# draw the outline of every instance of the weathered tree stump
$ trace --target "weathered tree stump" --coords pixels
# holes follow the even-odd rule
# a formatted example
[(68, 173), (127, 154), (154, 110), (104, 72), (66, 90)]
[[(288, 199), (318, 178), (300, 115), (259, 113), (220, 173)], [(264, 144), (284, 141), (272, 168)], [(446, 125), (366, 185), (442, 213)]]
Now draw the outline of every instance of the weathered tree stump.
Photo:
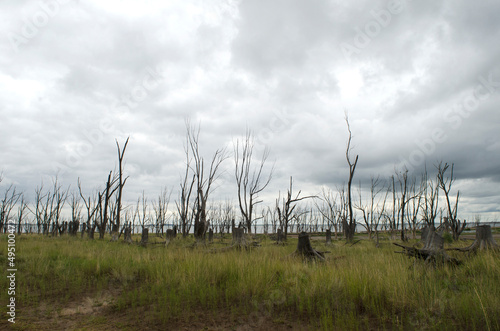
[(148, 228), (143, 228), (142, 233), (140, 245), (145, 246), (148, 244), (149, 230)]
[(299, 237), (296, 252), (295, 250), (294, 254), (299, 255), (307, 259), (312, 260), (316, 260), (323, 261), (325, 260), (324, 253), (317, 251), (313, 249), (310, 242), (309, 235), (305, 232), (300, 232)]
[(326, 244), (329, 245), (333, 242), (332, 241), (331, 231), (332, 230), (328, 229), (326, 231)]
[(478, 250), (499, 250), (500, 246), (497, 244), (493, 238), (490, 225), (477, 225), (476, 228), (476, 237), (474, 242), (470, 246), (463, 248), (451, 248), (447, 250), (455, 250), (465, 252), (475, 252)]
[(177, 226), (175, 225), (174, 224), (173, 229), (167, 229), (166, 232), (166, 236), (167, 240), (170, 240), (176, 238), (177, 232)]
[(124, 241), (127, 243), (131, 244), (133, 242), (132, 239), (132, 231), (130, 226), (127, 226), (124, 231)]
[(425, 244), (426, 241), (429, 233), (431, 231), (435, 231), (433, 227), (432, 230), (427, 224), (426, 226), (422, 228), (421, 233), (421, 242)]
[(279, 244), (283, 243), (285, 239), (284, 233), (283, 232), (281, 228), (278, 228), (277, 231), (277, 237), (276, 235), (277, 242), (275, 243)]
[(233, 245), (240, 247), (246, 246), (245, 232), (243, 227), (233, 228), (232, 238), (233, 240)]
[(403, 248), (403, 251), (395, 252), (398, 253), (405, 254), (410, 257), (414, 257), (416, 259), (422, 259), (427, 263), (431, 263), (435, 265), (439, 264), (447, 263), (453, 265), (460, 265), (461, 261), (446, 254), (444, 247), (444, 241), (443, 237), (438, 234), (430, 227), (425, 237), (424, 247), (421, 249), (414, 247), (402, 245), (397, 243), (392, 243), (399, 247)]

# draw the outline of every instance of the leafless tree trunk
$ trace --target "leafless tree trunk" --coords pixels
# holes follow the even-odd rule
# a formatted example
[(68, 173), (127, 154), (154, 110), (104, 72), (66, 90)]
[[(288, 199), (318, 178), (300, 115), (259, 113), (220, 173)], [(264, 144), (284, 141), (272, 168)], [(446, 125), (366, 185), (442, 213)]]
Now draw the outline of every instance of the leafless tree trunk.
[(356, 221), (354, 218), (352, 204), (353, 206), (352, 199), (351, 188), (356, 166), (358, 161), (358, 155), (356, 155), (354, 162), (351, 161), (350, 156), (352, 135), (347, 115), (345, 118), (349, 134), (347, 146), (346, 151), (346, 159), (349, 166), (349, 176), (347, 190), (347, 196), (348, 212), (349, 210), (348, 217), (349, 221), (344, 220), (344, 231), (346, 238), (347, 242), (351, 242), (354, 240), (354, 236), (356, 228)]
[(69, 234), (73, 236), (76, 236), (79, 228), (81, 217), (81, 210), (82, 206), (81, 206), (79, 197), (75, 194), (73, 192), (70, 204), (71, 208), (71, 215), (72, 213), (71, 220), (69, 226)]
[(326, 219), (328, 225), (327, 230), (331, 232), (332, 226), (334, 229), (334, 237), (336, 241), (337, 239), (338, 228), (337, 215), (338, 214), (337, 207), (336, 199), (333, 195), (333, 192), (329, 189), (322, 188), (321, 197), (320, 195), (321, 202), (321, 206), (315, 199), (315, 204), (317, 209), (324, 219)]
[(199, 135), (200, 129), (195, 130), (190, 124), (188, 120), (186, 123), (188, 140), (190, 149), (193, 155), (194, 165), (194, 175), (196, 179), (196, 191), (197, 195), (195, 200), (194, 217), (194, 235), (197, 240), (203, 239), (205, 234), (208, 229), (207, 218), (207, 201), (214, 183), (218, 178), (220, 174), (219, 168), (221, 164), (226, 158), (226, 149), (218, 149), (213, 155), (207, 177), (205, 175), (204, 158), (200, 155), (199, 146)]
[(422, 193), (425, 188), (425, 184), (421, 181), (420, 186), (417, 190), (416, 180), (413, 176), (410, 186), (409, 191), (412, 197), (406, 204), (407, 209), (406, 213), (410, 230), (412, 231), (412, 238), (415, 239), (416, 237), (416, 232), (418, 227), (421, 222), (418, 219), (420, 212), (421, 203), (422, 199)]
[(22, 222), (25, 216), (25, 212), (27, 208), (27, 204), (24, 199), (24, 194), (21, 194), (20, 201), (21, 199), (20, 204), (18, 208), (18, 212), (17, 216), (18, 222), (17, 231), (18, 235), (21, 235), (22, 233)]
[(458, 190), (453, 208), (450, 199), (450, 195), (451, 187), (455, 180), (453, 175), (453, 171), (454, 165), (451, 165), (450, 173), (450, 177), (445, 177), (447, 169), (450, 167), (446, 162), (443, 166), (441, 161), (437, 167), (438, 171), (437, 178), (439, 186), (445, 194), (445, 198), (448, 215), (447, 219), (452, 232), (453, 239), (456, 241), (458, 240), (460, 235), (464, 229), (466, 225), (466, 221), (464, 219), (463, 223), (457, 219), (458, 206), (459, 198), (459, 192)]
[(189, 233), (194, 215), (190, 206), (190, 201), (192, 192), (196, 179), (196, 175), (190, 176), (190, 168), (191, 160), (189, 150), (189, 141), (187, 135), (186, 140), (185, 152), (186, 158), (186, 167), (185, 174), (183, 179), (181, 179), (179, 197), (178, 201), (175, 201), (181, 224), (181, 232), (185, 238)]
[(123, 188), (125, 184), (128, 177), (123, 178), (123, 160), (124, 156), (130, 137), (128, 137), (124, 144), (123, 149), (121, 149), (119, 144), (117, 140), (116, 141), (118, 156), (118, 191), (116, 201), (116, 217), (115, 221), (113, 225), (113, 231), (112, 240), (118, 240), (117, 234), (120, 229), (121, 222), (122, 200)]
[(108, 212), (111, 198), (115, 191), (119, 188), (119, 184), (113, 188), (118, 178), (112, 178), (112, 172), (111, 170), (107, 178), (106, 187), (103, 193), (99, 193), (99, 201), (100, 217), (99, 221), (97, 225), (99, 232), (99, 239), (103, 239), (105, 235), (108, 222), (109, 218)]
[(313, 196), (308, 196), (299, 198), (301, 191), (298, 192), (296, 196), (292, 198), (293, 195), (292, 190), (293, 180), (290, 176), (290, 185), (287, 194), (286, 199), (284, 196), (280, 206), (280, 196), (276, 200), (276, 208), (278, 216), (280, 223), (280, 227), (284, 232), (284, 240), (287, 241), (288, 228), (289, 224), (292, 219), (294, 215), (294, 211), (296, 207), (296, 202), (306, 199), (315, 197)]
[(12, 183), (7, 189), (4, 194), (4, 196), (0, 202), (0, 233), (5, 233), (7, 229), (6, 225), (9, 220), (11, 211), (17, 203), (21, 196), (21, 194), (17, 193), (15, 187)]
[(168, 191), (167, 188), (163, 188), (158, 198), (158, 203), (156, 204), (153, 200), (153, 208), (155, 215), (156, 220), (155, 224), (156, 232), (157, 234), (161, 234), (163, 237), (164, 231), (164, 227), (168, 217), (167, 215), (168, 211), (168, 208), (172, 191), (172, 190)]
[(252, 218), (254, 207), (263, 201), (258, 199), (258, 195), (267, 187), (272, 177), (273, 170), (272, 168), (266, 180), (262, 181), (263, 170), (270, 151), (266, 148), (262, 156), (259, 166), (256, 168), (252, 168), (252, 157), (254, 145), (253, 136), (248, 130), (245, 139), (245, 140), (240, 143), (238, 139), (234, 145), (235, 171), (235, 175), (237, 187), (238, 199), (241, 214), (248, 230), (250, 234), (253, 220)]
[(94, 218), (94, 216), (98, 209), (97, 199), (93, 199), (96, 201), (91, 201), (93, 200), (91, 196), (87, 198), (84, 197), (81, 186), (80, 179), (78, 179), (78, 185), (80, 197), (81, 197), (83, 201), (87, 211), (87, 219), (85, 227), (84, 225), (84, 229), (82, 232), (82, 238), (86, 229), (89, 239), (93, 239), (96, 225), (95, 220), (94, 221), (92, 225), (92, 221)]
[(439, 182), (435, 182), (431, 179), (429, 179), (427, 173), (427, 168), (423, 174), (422, 181), (424, 185), (423, 190), (423, 216), (423, 220), (429, 228), (435, 228), (435, 220), (437, 215), (439, 202)]

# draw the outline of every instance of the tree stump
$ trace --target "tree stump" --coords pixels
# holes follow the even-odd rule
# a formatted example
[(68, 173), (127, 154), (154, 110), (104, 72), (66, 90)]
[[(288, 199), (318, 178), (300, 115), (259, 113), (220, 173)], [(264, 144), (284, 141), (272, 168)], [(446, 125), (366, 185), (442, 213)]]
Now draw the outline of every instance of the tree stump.
[(177, 226), (175, 225), (174, 224), (173, 229), (167, 229), (166, 232), (166, 236), (167, 240), (170, 240), (176, 238), (177, 232)]
[(444, 238), (433, 230), (429, 228), (425, 237), (424, 245), (423, 249), (426, 250), (434, 250), (436, 251), (443, 250), (444, 246)]
[(148, 244), (148, 239), (149, 229), (147, 228), (143, 228), (142, 233), (140, 245), (145, 246)]
[(284, 240), (284, 236), (283, 232), (281, 228), (278, 228), (277, 231), (277, 244), (279, 244), (283, 242)]
[(208, 241), (211, 242), (213, 241), (214, 233), (213, 229), (211, 228), (210, 228), (208, 237)]
[(240, 246), (238, 247), (246, 246), (245, 233), (244, 229), (243, 227), (233, 228), (232, 238), (233, 240), (233, 245)]
[(434, 231), (434, 229), (430, 230), (432, 229), (427, 225), (426, 226), (422, 228), (421, 233), (421, 242), (425, 243), (423, 244), (425, 245), (429, 232), (430, 231)]
[(324, 254), (313, 249), (310, 242), (309, 236), (306, 232), (302, 232), (299, 234), (298, 245), (297, 243), (297, 248), (294, 254), (299, 255), (307, 259), (312, 260), (317, 260), (324, 261), (325, 259)]
[(131, 227), (129, 226), (127, 226), (124, 231), (124, 241), (127, 243), (131, 244), (133, 242), (132, 239), (131, 232), (132, 234)]
[(490, 225), (477, 225), (476, 228), (476, 234), (475, 241), (470, 246), (463, 248), (452, 248), (447, 250), (455, 250), (465, 252), (475, 252), (478, 250), (498, 250), (500, 247), (493, 238)]
[(329, 245), (332, 243), (331, 231), (332, 230), (328, 229), (326, 231), (326, 244)]
[(422, 259), (427, 263), (431, 263), (435, 265), (439, 263), (447, 263), (453, 265), (460, 265), (461, 261), (447, 255), (444, 249), (444, 241), (443, 237), (438, 234), (431, 228), (429, 228), (423, 248), (419, 249), (415, 247), (407, 246), (396, 243), (392, 243), (399, 247), (403, 248), (403, 251), (395, 252), (405, 254), (410, 257), (414, 257), (416, 259)]

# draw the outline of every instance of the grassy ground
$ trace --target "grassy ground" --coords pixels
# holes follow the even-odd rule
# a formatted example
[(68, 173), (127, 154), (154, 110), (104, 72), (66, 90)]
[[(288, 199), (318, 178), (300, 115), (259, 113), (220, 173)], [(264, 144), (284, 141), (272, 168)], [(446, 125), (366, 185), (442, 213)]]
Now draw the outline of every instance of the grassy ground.
[[(394, 253), (397, 248), (386, 239), (378, 250), (368, 239), (350, 247), (339, 241), (326, 247), (321, 240), (311, 242), (318, 251), (330, 251), (326, 263), (311, 263), (289, 256), (295, 249), (297, 241), (293, 238), (284, 246), (278, 246), (266, 239), (262, 239), (262, 246), (248, 251), (219, 250), (230, 242), (229, 238), (222, 244), (218, 238), (214, 244), (191, 248), (192, 239), (176, 239), (167, 247), (156, 245), (146, 248), (122, 243), (66, 237), (52, 238), (33, 235), (17, 236), (16, 251), (17, 276), (16, 283), (16, 321), (14, 325), (7, 322), (6, 312), (8, 280), (5, 276), (0, 279), (1, 329), (9, 327), (15, 330), (51, 330), (74, 329), (99, 330), (127, 329), (210, 330), (245, 330), (284, 329), (311, 330), (387, 329), (416, 330), (500, 330), (500, 254), (483, 252), (475, 256), (466, 256), (459, 252), (452, 254), (465, 262), (459, 267), (442, 266), (436, 269)], [(0, 238), (0, 263), (7, 266), (7, 236)]]

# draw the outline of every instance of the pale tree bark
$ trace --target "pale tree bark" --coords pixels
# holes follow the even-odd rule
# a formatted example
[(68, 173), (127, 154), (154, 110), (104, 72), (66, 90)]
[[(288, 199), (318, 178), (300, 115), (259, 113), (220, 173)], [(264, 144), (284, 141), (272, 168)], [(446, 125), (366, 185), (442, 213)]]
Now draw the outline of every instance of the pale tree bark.
[(295, 214), (296, 203), (302, 200), (310, 198), (314, 198), (314, 196), (310, 196), (300, 197), (301, 191), (299, 191), (293, 198), (293, 180), (290, 176), (290, 182), (286, 197), (283, 197), (280, 206), (280, 196), (276, 200), (276, 210), (277, 212), (281, 230), (285, 233), (283, 238), (286, 242), (287, 239), (288, 229), (290, 222)]
[(439, 181), (434, 182), (434, 181), (428, 177), (426, 168), (422, 178), (422, 182), (424, 186), (422, 194), (423, 196), (422, 208), (423, 220), (429, 228), (435, 229), (435, 221), (439, 207)]
[(317, 209), (324, 219), (326, 219), (328, 227), (327, 226), (327, 231), (331, 231), (333, 226), (334, 232), (334, 237), (336, 241), (338, 237), (338, 221), (337, 223), (338, 216), (336, 198), (333, 193), (330, 189), (325, 189), (323, 186), (320, 197), (321, 203), (320, 205), (315, 199), (315, 204)]
[(181, 178), (180, 187), (179, 197), (177, 201), (175, 201), (176, 206), (180, 221), (182, 235), (185, 237), (189, 234), (190, 229), (192, 225), (194, 214), (193, 210), (191, 208), (190, 201), (194, 185), (196, 181), (196, 177), (193, 173), (192, 177), (190, 173), (192, 159), (191, 159), (189, 151), (190, 151), (189, 144), (188, 135), (186, 135), (186, 144), (184, 147), (186, 158), (186, 167), (183, 178)]
[(347, 190), (348, 221), (344, 220), (343, 226), (346, 239), (348, 242), (352, 242), (354, 239), (354, 235), (356, 228), (356, 220), (354, 219), (353, 210), (352, 193), (351, 195), (352, 187), (352, 182), (358, 160), (358, 156), (357, 154), (353, 163), (350, 156), (352, 135), (347, 115), (345, 118), (349, 135), (348, 140), (346, 151), (346, 159), (349, 166), (349, 174)]
[(165, 224), (168, 218), (168, 208), (170, 201), (172, 190), (167, 190), (167, 188), (163, 188), (158, 197), (157, 203), (153, 199), (153, 208), (155, 215), (156, 220), (155, 221), (156, 234), (163, 236)]
[(12, 183), (4, 193), (4, 195), (0, 203), (0, 233), (5, 233), (7, 229), (6, 225), (9, 220), (11, 211), (17, 203), (21, 196), (21, 194), (17, 193), (15, 187)]
[(124, 178), (123, 171), (124, 166), (123, 163), (124, 156), (130, 137), (128, 137), (124, 144), (123, 149), (121, 149), (119, 144), (117, 140), (116, 141), (118, 157), (118, 189), (116, 201), (116, 218), (113, 224), (112, 233), (112, 240), (118, 240), (118, 233), (120, 230), (121, 220), (122, 202), (123, 188), (128, 178), (128, 176)]
[(213, 155), (207, 174), (205, 171), (205, 165), (204, 158), (200, 155), (199, 140), (199, 136), (200, 128), (196, 129), (187, 121), (186, 123), (188, 140), (190, 149), (193, 156), (194, 164), (193, 170), (196, 181), (196, 196), (194, 208), (194, 235), (197, 240), (203, 239), (208, 228), (207, 217), (207, 202), (209, 195), (212, 191), (214, 183), (220, 175), (220, 167), (223, 161), (227, 158), (227, 154), (225, 148), (216, 150)]
[(240, 212), (250, 234), (253, 221), (253, 217), (254, 207), (263, 201), (258, 199), (258, 195), (267, 187), (272, 177), (273, 167), (265, 179), (262, 178), (265, 164), (270, 151), (266, 148), (263, 153), (260, 163), (257, 167), (252, 167), (252, 159), (254, 144), (254, 140), (251, 132), (247, 131), (246, 138), (242, 141), (237, 140), (234, 144), (235, 174)]
[(438, 173), (437, 175), (437, 179), (439, 186), (442, 190), (445, 196), (445, 198), (448, 216), (447, 217), (447, 222), (451, 229), (453, 238), (456, 242), (458, 240), (460, 235), (464, 229), (467, 223), (464, 219), (463, 223), (457, 219), (458, 206), (459, 198), (460, 191), (458, 191), (453, 206), (450, 200), (450, 193), (452, 185), (455, 181), (454, 174), (454, 166), (452, 163), (450, 170), (450, 176), (446, 178), (446, 172), (450, 166), (446, 163), (443, 166), (441, 161), (437, 166)]

